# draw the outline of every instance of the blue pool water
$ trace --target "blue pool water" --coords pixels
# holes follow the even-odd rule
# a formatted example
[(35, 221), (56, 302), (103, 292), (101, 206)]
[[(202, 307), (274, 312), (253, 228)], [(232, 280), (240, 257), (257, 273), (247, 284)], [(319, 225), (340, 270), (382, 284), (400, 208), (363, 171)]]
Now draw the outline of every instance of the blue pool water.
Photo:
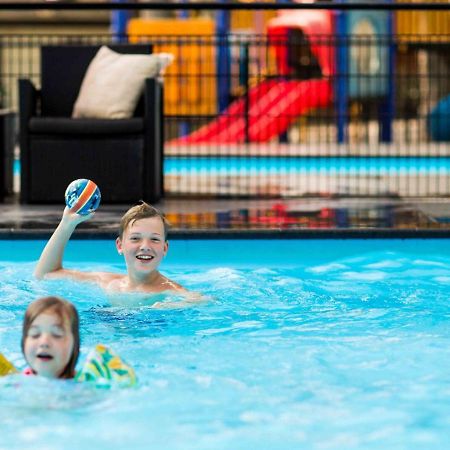
[[(259, 158), (231, 157), (165, 157), (164, 162), (164, 175), (192, 174), (227, 175), (246, 175), (257, 174), (262, 175), (282, 173), (308, 173), (313, 174), (317, 173), (350, 175), (356, 173), (360, 175), (378, 175), (382, 174), (399, 175), (403, 174), (414, 175), (421, 174), (446, 175), (450, 173), (450, 158), (440, 157), (331, 157), (292, 158), (280, 157), (275, 158), (263, 157)], [(14, 166), (14, 174), (20, 173), (20, 162), (16, 160)]]
[[(13, 384), (5, 378), (0, 379), (0, 404), (1, 448), (16, 449), (111, 449), (378, 449), (447, 449), (450, 441), (450, 240), (243, 240), (201, 241), (174, 240), (161, 271), (190, 289), (203, 292), (213, 299), (207, 304), (186, 310), (110, 307), (103, 293), (93, 286), (57, 281), (38, 282), (31, 277), (34, 265), (44, 241), (0, 241), (0, 350), (18, 366), (24, 365), (20, 350), (21, 321), (26, 304), (37, 297), (55, 293), (76, 303), (81, 315), (82, 356), (98, 341), (110, 345), (136, 368), (140, 386), (127, 390), (97, 390), (69, 381), (50, 381), (26, 378)], [(72, 241), (67, 250), (67, 267), (120, 271), (125, 269), (111, 241)]]
[(350, 175), (356, 173), (360, 175), (375, 175), (386, 174), (395, 175), (440, 174), (444, 175), (450, 173), (450, 159), (434, 157), (337, 157), (288, 158), (284, 157), (241, 158), (233, 157), (187, 157), (175, 158), (165, 157), (164, 169), (165, 175), (171, 175), (187, 173), (196, 174), (225, 175), (248, 175), (255, 174), (262, 175), (282, 173), (308, 173), (313, 174), (317, 173)]

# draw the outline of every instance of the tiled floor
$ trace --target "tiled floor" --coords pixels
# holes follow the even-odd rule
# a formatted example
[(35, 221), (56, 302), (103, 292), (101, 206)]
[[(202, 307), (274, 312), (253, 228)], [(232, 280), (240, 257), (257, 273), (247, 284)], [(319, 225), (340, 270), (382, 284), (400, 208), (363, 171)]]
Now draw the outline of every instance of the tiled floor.
[[(241, 235), (254, 236), (286, 236), (331, 235), (360, 234), (367, 236), (383, 234), (410, 235), (450, 235), (450, 199), (343, 199), (321, 198), (302, 198), (285, 200), (195, 200), (167, 199), (155, 205), (165, 213), (172, 225), (172, 237), (189, 236), (195, 237), (204, 236), (224, 237)], [(64, 205), (20, 205), (15, 196), (6, 198), (0, 205), (0, 237), (7, 238), (11, 237), (48, 236), (58, 224)], [(76, 233), (79, 237), (107, 237), (116, 236), (119, 219), (130, 205), (106, 205), (102, 204), (93, 219), (80, 225)]]

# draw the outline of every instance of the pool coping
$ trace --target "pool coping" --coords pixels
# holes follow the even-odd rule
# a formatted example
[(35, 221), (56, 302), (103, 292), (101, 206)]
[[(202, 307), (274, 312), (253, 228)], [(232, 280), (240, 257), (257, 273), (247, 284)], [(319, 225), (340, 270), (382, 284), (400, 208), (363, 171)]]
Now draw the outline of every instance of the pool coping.
[[(393, 229), (389, 228), (359, 229), (343, 228), (339, 229), (252, 229), (244, 230), (240, 229), (184, 230), (171, 230), (169, 240), (196, 240), (265, 239), (414, 239), (439, 238), (446, 239), (450, 238), (450, 229)], [(0, 229), (0, 240), (38, 240), (49, 239), (54, 230), (42, 229)], [(118, 232), (101, 230), (87, 230), (79, 229), (74, 232), (71, 239), (84, 240), (105, 240), (116, 239)]]

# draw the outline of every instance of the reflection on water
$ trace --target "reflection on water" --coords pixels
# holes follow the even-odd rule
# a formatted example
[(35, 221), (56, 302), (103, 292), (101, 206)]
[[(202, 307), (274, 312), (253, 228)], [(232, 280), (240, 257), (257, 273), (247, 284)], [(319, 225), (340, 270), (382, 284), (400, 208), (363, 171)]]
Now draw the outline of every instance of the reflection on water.
[(437, 222), (417, 209), (407, 206), (396, 207), (391, 205), (381, 205), (357, 208), (345, 207), (334, 208), (330, 207), (322, 207), (303, 209), (290, 206), (282, 202), (278, 202), (266, 208), (246, 208), (223, 210), (215, 212), (194, 212), (184, 213), (167, 211), (166, 216), (174, 229), (291, 229), (343, 229), (374, 228), (402, 229), (415, 228), (436, 229), (449, 228), (445, 224)]
[(106, 400), (105, 390), (97, 389), (93, 386), (87, 383), (80, 383), (73, 380), (52, 380), (41, 377), (37, 377), (17, 375), (0, 377), (0, 401), (2, 405), (2, 409), (7, 408), (11, 414), (14, 410), (23, 414), (26, 410), (37, 412), (49, 410), (73, 410), (79, 408), (86, 408), (91, 406), (100, 407), (101, 403)]

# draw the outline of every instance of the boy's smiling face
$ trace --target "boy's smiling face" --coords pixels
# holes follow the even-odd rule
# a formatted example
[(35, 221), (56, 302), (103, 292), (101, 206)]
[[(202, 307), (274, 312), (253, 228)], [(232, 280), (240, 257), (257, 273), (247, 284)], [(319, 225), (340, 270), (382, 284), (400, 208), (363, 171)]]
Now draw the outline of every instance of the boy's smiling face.
[(62, 373), (66, 367), (72, 355), (74, 344), (74, 338), (70, 329), (69, 321), (61, 319), (57, 313), (49, 311), (38, 315), (31, 324), (24, 342), (24, 352), (25, 358), (30, 366), (36, 374), (50, 378), (58, 378)]
[(148, 274), (157, 269), (168, 250), (168, 244), (165, 238), (164, 224), (160, 217), (155, 216), (134, 221), (130, 223), (124, 231), (122, 238), (117, 238), (116, 242), (116, 246), (119, 253), (123, 253), (129, 274), (141, 273), (142, 274)]

